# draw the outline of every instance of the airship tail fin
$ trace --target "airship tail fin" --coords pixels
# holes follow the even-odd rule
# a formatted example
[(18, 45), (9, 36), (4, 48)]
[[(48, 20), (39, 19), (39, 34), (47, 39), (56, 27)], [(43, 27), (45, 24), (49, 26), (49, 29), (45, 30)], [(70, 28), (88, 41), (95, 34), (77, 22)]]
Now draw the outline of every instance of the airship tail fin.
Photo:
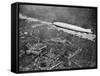
[(92, 33), (92, 30), (91, 29), (87, 29), (85, 30), (89, 33)]

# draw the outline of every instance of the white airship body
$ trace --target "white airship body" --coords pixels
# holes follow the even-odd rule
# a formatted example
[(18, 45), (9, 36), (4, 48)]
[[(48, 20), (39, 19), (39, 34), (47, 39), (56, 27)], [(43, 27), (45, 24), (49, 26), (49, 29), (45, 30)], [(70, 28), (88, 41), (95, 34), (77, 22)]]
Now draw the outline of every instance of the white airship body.
[(54, 22), (53, 24), (57, 26), (62, 27), (68, 29), (70, 29), (82, 32), (92, 33), (91, 29), (87, 29), (74, 25), (66, 23), (60, 22)]

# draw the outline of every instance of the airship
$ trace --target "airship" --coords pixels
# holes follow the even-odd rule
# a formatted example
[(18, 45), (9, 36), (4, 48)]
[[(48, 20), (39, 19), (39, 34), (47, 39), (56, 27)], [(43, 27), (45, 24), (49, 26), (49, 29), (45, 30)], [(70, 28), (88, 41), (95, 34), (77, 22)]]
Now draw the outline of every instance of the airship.
[(79, 26), (66, 23), (62, 22), (54, 22), (53, 24), (58, 27), (62, 27), (63, 28), (72, 30), (82, 32), (88, 33), (92, 33), (91, 29), (86, 29), (82, 27), (79, 27)]

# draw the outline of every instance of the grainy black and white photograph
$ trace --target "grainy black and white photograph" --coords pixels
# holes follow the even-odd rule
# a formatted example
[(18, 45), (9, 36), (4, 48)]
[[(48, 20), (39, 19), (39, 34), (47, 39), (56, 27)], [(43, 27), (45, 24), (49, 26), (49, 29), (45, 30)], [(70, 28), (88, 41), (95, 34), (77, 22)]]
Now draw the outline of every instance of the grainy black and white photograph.
[(85, 7), (63, 6), (36, 5), (24, 4), (20, 4), (19, 7), (19, 57), (18, 55), (19, 59), (19, 71), (23, 72), (30, 71), (41, 71), (45, 70), (49, 71), (56, 70), (61, 70), (65, 69), (67, 70), (76, 69), (93, 68), (97, 67), (97, 35), (97, 8), (93, 7)]

